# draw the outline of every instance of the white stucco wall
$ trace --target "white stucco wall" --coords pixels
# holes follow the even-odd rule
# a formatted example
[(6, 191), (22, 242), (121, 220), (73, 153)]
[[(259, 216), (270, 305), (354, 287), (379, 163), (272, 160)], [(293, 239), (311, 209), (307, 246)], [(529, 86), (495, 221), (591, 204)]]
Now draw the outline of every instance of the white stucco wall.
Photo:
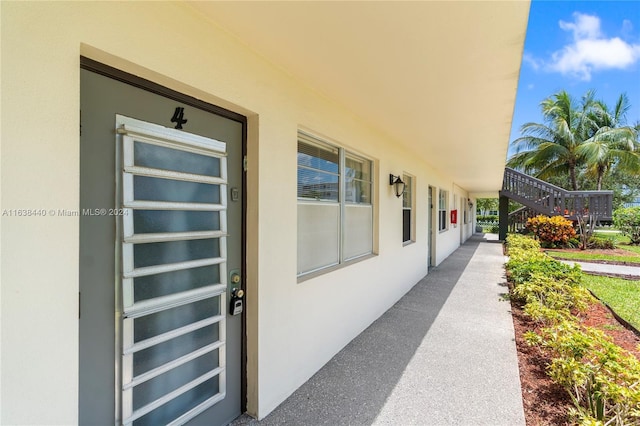
[[(459, 196), (452, 176), (440, 175), (361, 118), (302, 85), (183, 4), (134, 2), (55, 2), (1, 2), (2, 67), (1, 71), (2, 131), (1, 137), (2, 209), (76, 209), (79, 202), (79, 55), (83, 55), (249, 116), (249, 272), (249, 411), (261, 417), (267, 414), (416, 283), (427, 271), (427, 186), (442, 187)], [(78, 217), (2, 217), (1, 302), (1, 352), (2, 368), (0, 424), (72, 424), (77, 422), (78, 342)], [(298, 284), (296, 277), (296, 132), (301, 125), (377, 160), (378, 256)], [(402, 201), (394, 196), (387, 182), (389, 173), (410, 173), (416, 177), (416, 243), (402, 246)], [(437, 235), (437, 259), (438, 264), (459, 245), (460, 231), (452, 228)]]

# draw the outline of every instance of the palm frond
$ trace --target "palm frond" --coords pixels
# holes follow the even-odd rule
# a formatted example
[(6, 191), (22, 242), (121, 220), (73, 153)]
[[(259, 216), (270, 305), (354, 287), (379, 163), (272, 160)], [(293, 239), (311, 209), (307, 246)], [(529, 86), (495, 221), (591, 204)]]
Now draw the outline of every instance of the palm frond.
[(603, 100), (597, 100), (595, 90), (589, 90), (577, 101), (570, 96), (568, 92), (561, 90), (545, 99), (540, 104), (544, 123), (527, 122), (520, 127), (521, 136), (510, 143), (516, 152), (509, 160), (507, 165), (546, 179), (558, 176), (569, 176), (573, 187), (577, 189), (578, 183), (576, 177), (581, 174), (582, 178), (597, 180), (597, 185), (585, 181), (586, 186), (599, 186), (606, 174), (613, 173), (618, 169), (640, 173), (640, 121), (633, 126), (623, 126), (626, 114), (630, 107), (627, 95), (621, 94), (611, 110)]
[(631, 109), (631, 105), (628, 97), (626, 93), (622, 93), (617, 100), (612, 113), (613, 117), (617, 123), (624, 125), (626, 122), (626, 116), (627, 112)]

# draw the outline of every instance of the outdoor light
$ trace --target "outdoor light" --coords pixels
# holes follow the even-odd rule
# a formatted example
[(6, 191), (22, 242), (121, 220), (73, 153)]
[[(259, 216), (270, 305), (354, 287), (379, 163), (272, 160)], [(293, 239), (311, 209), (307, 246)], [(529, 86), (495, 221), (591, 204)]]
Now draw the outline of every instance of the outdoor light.
[(389, 182), (390, 186), (394, 186), (395, 192), (395, 194), (398, 198), (402, 196), (404, 192), (406, 184), (401, 180), (400, 176), (395, 176), (392, 174), (390, 174)]
[(472, 209), (473, 205), (473, 204), (470, 199), (468, 199), (468, 203), (469, 209)]

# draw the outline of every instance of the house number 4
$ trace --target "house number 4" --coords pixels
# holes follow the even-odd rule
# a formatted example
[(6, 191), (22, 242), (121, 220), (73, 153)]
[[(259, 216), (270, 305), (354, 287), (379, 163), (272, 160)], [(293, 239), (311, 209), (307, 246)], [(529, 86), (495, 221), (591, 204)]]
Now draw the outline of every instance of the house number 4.
[(184, 119), (184, 108), (182, 107), (176, 107), (175, 111), (172, 118), (171, 117), (171, 122), (176, 123), (175, 129), (183, 129), (182, 125), (186, 123), (187, 123), (188, 119)]

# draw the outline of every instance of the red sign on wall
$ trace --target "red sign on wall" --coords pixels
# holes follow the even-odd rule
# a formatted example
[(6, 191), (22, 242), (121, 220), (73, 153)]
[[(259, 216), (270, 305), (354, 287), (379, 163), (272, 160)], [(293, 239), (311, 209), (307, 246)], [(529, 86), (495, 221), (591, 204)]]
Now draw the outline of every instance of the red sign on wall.
[(457, 210), (451, 210), (451, 222), (452, 224), (456, 224), (457, 222)]

